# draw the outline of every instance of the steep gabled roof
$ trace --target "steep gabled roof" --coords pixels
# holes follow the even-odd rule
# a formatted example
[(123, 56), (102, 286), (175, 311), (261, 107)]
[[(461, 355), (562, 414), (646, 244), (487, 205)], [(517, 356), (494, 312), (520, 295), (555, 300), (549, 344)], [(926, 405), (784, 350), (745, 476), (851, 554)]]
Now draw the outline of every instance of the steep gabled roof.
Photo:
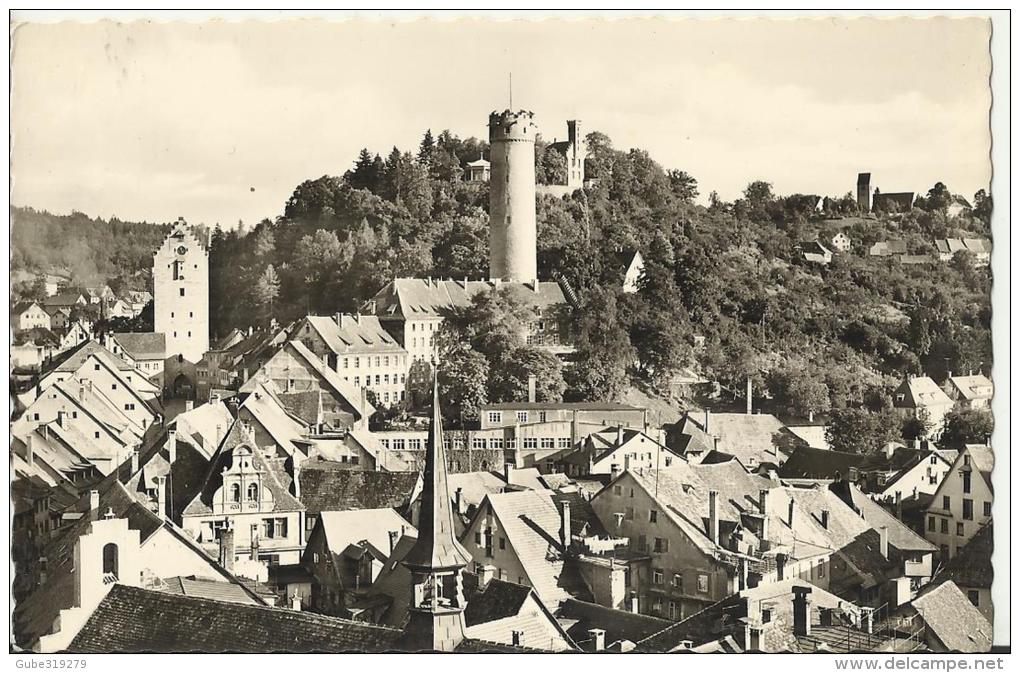
[(388, 508), (342, 511), (324, 511), (319, 513), (319, 523), (325, 534), (327, 548), (334, 553), (340, 554), (351, 544), (366, 542), (384, 553), (383, 560), (389, 555), (390, 549), (389, 533), (393, 531), (403, 534), (417, 535), (416, 529), (393, 509)]
[(987, 377), (982, 374), (959, 376), (950, 377), (949, 382), (959, 393), (966, 400), (976, 400), (991, 399), (993, 395), (993, 384)]
[(362, 353), (367, 352), (385, 354), (389, 353), (396, 354), (407, 353), (388, 332), (383, 329), (376, 315), (341, 315), (339, 325), (333, 317), (317, 316), (308, 316), (305, 320), (319, 335), (332, 352), (339, 355), (347, 353)]
[(305, 345), (298, 341), (289, 341), (284, 348), (290, 347), (317, 373), (322, 377), (333, 390), (346, 400), (349, 405), (365, 418), (371, 417), (377, 410), (370, 403), (366, 402), (366, 408), (362, 409), (361, 402), (361, 391), (354, 385), (346, 381), (338, 374), (324, 365), (321, 360), (310, 351)]
[(137, 360), (165, 359), (166, 355), (166, 338), (164, 333), (158, 332), (122, 332), (110, 334), (129, 356)]
[[(565, 562), (563, 546), (560, 541), (561, 516), (550, 492), (526, 490), (487, 495), (486, 501), (500, 522), (503, 534), (516, 554), (529, 582), (542, 602), (551, 609), (574, 594), (587, 598), (586, 589)], [(484, 502), (476, 514), (476, 518), (484, 513), (486, 509)]]
[(933, 579), (933, 585), (951, 580), (960, 587), (965, 589), (978, 588), (991, 588), (994, 575), (994, 570), (992, 562), (993, 544), (993, 525), (989, 523), (980, 528), (968, 543), (958, 550), (957, 554), (939, 571)]
[[(942, 405), (952, 405), (953, 401), (946, 394), (929, 376), (916, 376), (903, 381), (894, 393), (894, 406), (900, 408), (915, 408)], [(902, 400), (898, 399), (900, 394), (904, 396)]]
[(400, 317), (407, 319), (437, 318), (442, 316), (443, 312), (452, 308), (468, 306), (475, 295), (499, 287), (510, 287), (510, 292), (528, 305), (543, 308), (567, 303), (562, 289), (557, 282), (539, 282), (536, 287), (531, 283), (492, 281), (479, 281), (439, 280), (412, 278), (396, 278), (379, 291), (370, 301), (375, 307), (374, 314), (381, 318)]
[(420, 472), (392, 472), (351, 470), (348, 465), (313, 459), (303, 461), (298, 476), (302, 501), (309, 516), (325, 511), (337, 511), (388, 508), (404, 511), (419, 486)]
[(71, 653), (148, 652), (201, 652), (208, 653), (231, 652), (257, 653), (280, 652), (297, 653), (320, 652), (383, 652), (392, 650), (401, 632), (395, 629), (293, 610), (235, 603), (147, 590), (118, 584), (112, 588), (68, 648)]
[(970, 653), (985, 653), (992, 647), (992, 626), (953, 581), (946, 581), (925, 592), (913, 600), (912, 604), (932, 634), (949, 650)]

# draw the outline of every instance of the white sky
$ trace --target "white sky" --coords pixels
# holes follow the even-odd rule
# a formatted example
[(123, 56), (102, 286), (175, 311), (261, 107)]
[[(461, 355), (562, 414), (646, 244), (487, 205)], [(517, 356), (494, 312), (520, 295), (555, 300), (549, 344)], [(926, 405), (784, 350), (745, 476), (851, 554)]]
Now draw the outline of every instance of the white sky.
[(566, 118), (583, 119), (584, 129), (607, 132), (618, 148), (642, 147), (666, 167), (686, 170), (698, 179), (703, 198), (713, 189), (732, 200), (751, 179), (768, 179), (780, 194), (797, 192), (842, 195), (854, 187), (857, 172), (869, 170), (881, 191), (926, 191), (937, 179), (968, 197), (990, 181), (988, 21), (978, 19), (636, 20), (603, 21), (328, 22), (315, 20), (265, 22), (26, 24), (15, 30), (13, 54), (13, 203), (63, 213), (76, 209), (92, 215), (164, 222), (182, 215), (194, 223), (248, 224), (281, 214), (286, 200), (301, 180), (345, 172), (363, 146), (385, 155), (392, 145), (413, 150), (425, 128), (484, 138), (488, 112), (507, 106), (507, 72), (514, 73), (514, 106), (532, 108), (545, 138), (564, 137)]

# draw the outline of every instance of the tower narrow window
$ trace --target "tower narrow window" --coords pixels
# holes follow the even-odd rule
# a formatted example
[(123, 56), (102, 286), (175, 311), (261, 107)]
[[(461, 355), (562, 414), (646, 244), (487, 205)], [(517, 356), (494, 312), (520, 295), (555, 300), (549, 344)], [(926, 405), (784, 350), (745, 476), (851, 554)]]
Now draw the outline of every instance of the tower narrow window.
[(103, 560), (103, 574), (118, 577), (118, 546), (114, 543), (108, 543), (103, 548), (102, 554)]

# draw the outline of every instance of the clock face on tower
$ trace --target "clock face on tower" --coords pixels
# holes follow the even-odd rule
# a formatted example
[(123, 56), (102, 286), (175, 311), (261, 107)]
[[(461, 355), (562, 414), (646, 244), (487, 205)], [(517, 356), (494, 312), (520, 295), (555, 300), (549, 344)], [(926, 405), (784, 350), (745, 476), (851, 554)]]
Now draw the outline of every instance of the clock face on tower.
[(178, 246), (176, 251), (178, 255), (182, 255), (186, 254), (187, 250), (186, 246), (182, 245), (181, 245), (179, 246)]

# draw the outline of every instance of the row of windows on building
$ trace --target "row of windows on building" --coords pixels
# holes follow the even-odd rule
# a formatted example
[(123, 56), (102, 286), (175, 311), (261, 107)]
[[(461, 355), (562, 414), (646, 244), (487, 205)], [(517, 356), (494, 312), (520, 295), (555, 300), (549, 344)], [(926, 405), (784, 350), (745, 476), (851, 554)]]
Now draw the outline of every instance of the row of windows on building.
[[(706, 573), (698, 573), (696, 580), (697, 592), (701, 594), (710, 594), (710, 575)], [(672, 573), (669, 588), (672, 592), (684, 594), (684, 578), (682, 573)], [(665, 586), (665, 571), (660, 568), (652, 568), (652, 584), (656, 586)]]
[[(570, 437), (526, 437), (521, 439), (521, 448), (535, 450), (540, 449), (568, 449), (571, 445)], [(512, 450), (517, 448), (516, 438), (489, 437), (472, 437), (470, 444), (472, 449), (483, 450), (500, 450), (507, 449)], [(402, 450), (422, 450), (424, 440), (420, 438), (384, 438), (379, 440), (385, 449)], [(461, 435), (453, 438), (444, 437), (444, 449), (465, 449), (465, 440)]]
[[(498, 425), (503, 423), (503, 411), (487, 411), (487, 419), (489, 424)], [(515, 422), (520, 423), (528, 423), (531, 417), (529, 411), (525, 410), (520, 410), (515, 412)], [(543, 423), (547, 422), (547, 411), (537, 411), (537, 416), (538, 422)]]
[(403, 367), (406, 363), (406, 356), (400, 355), (391, 355), (380, 356), (349, 356), (337, 359), (342, 369), (358, 369), (362, 367), (390, 367), (392, 358), (392, 365)]
[[(974, 504), (973, 499), (967, 498), (962, 498), (962, 518), (965, 520), (973, 520)], [(942, 509), (948, 512), (951, 508), (951, 497), (945, 494), (942, 499)], [(983, 515), (987, 517), (991, 516), (992, 503), (986, 500), (983, 504)], [(969, 478), (964, 481), (964, 493), (970, 493)], [(965, 473), (968, 477), (970, 473)]]
[[(391, 378), (390, 374), (385, 374), (381, 375), (377, 374), (374, 377), (374, 386), (391, 385)], [(406, 378), (405, 374), (398, 375), (394, 373), (392, 376), (392, 384), (405, 384)], [(365, 387), (371, 387), (373, 383), (372, 375), (366, 375), (364, 381)], [(353, 382), (356, 387), (361, 385), (361, 376), (353, 376)], [(345, 376), (344, 381), (351, 381), (351, 378)]]
[[(931, 515), (928, 518), (928, 524), (927, 528), (929, 532), (938, 532), (946, 535), (950, 534), (950, 519)], [(972, 501), (965, 500), (964, 514), (963, 518), (967, 520), (973, 520)], [(965, 534), (965, 525), (961, 520), (956, 523), (956, 535), (962, 538)], [(991, 517), (991, 502), (984, 502), (984, 517)], [(967, 503), (971, 503), (971, 508), (968, 512)]]

